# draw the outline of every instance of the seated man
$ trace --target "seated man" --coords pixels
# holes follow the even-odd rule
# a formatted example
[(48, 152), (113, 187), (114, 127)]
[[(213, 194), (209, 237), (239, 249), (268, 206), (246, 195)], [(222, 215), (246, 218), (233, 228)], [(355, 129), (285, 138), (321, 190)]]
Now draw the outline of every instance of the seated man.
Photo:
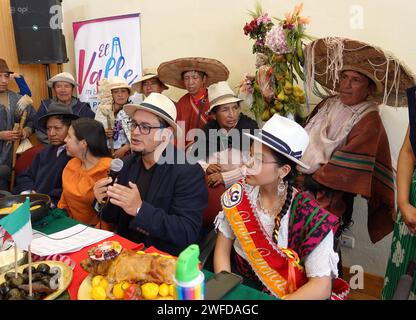
[[(176, 122), (176, 109), (174, 103), (168, 98), (158, 93), (151, 93), (140, 105), (128, 104), (123, 107), (132, 120), (131, 129), (131, 149), (133, 154), (124, 159), (124, 165), (118, 176), (117, 181), (113, 186), (107, 186), (112, 182), (111, 178), (100, 179), (94, 186), (94, 194), (98, 203), (106, 203), (104, 199), (109, 199), (107, 205), (102, 206), (100, 213), (103, 220), (117, 225), (117, 233), (137, 243), (143, 242), (146, 246), (154, 246), (158, 249), (176, 256), (189, 245), (198, 241), (202, 225), (202, 214), (207, 204), (207, 189), (202, 168), (197, 164), (192, 165), (185, 161), (184, 154), (169, 143), (173, 133), (177, 135), (178, 129)], [(166, 157), (174, 153), (172, 159)], [(97, 210), (101, 205), (95, 205)]]
[[(320, 205), (340, 217), (341, 227), (336, 237), (339, 238), (343, 230), (351, 225), (352, 221), (354, 197), (359, 194), (368, 201), (368, 222), (367, 226), (370, 238), (373, 243), (378, 242), (393, 230), (393, 215), (395, 211), (395, 197), (393, 171), (388, 137), (379, 114), (379, 105), (386, 102), (394, 106), (399, 105), (406, 84), (414, 81), (390, 54), (386, 55), (382, 50), (354, 40), (338, 38), (327, 38), (318, 40), (308, 45), (311, 49), (307, 53), (306, 59), (313, 59), (315, 73), (309, 75), (326, 88), (336, 91), (336, 95), (326, 98), (313, 110), (305, 127), (311, 141), (303, 156), (302, 161), (311, 167), (308, 169), (298, 168), (304, 174), (298, 178), (299, 186), (313, 192)], [(338, 54), (340, 63), (335, 63), (327, 70), (330, 60)], [(371, 61), (387, 61), (378, 65), (376, 69)], [(394, 81), (398, 87), (385, 90)], [(400, 67), (401, 72), (394, 69)], [(315, 50), (313, 56), (311, 50)]]
[(23, 193), (28, 193), (33, 192), (47, 194), (51, 197), (52, 205), (55, 206), (59, 200), (62, 192), (62, 172), (70, 158), (65, 151), (65, 144), (64, 140), (66, 137), (72, 120), (79, 117), (73, 114), (69, 108), (59, 103), (54, 102), (49, 107), (47, 114), (43, 116), (38, 120), (38, 124), (47, 132), (47, 136), (50, 144), (37, 154), (29, 168), (17, 177), (17, 184), (13, 191), (14, 194)]
[[(34, 123), (33, 122), (36, 112), (30, 104), (32, 99), (8, 90), (8, 84), (10, 79), (10, 75), (14, 71), (10, 71), (5, 60), (0, 59), (0, 190), (8, 190), (8, 182), (13, 168), (13, 146), (15, 141), (19, 141), (29, 137), (33, 132)], [(27, 118), (22, 130), (23, 131), (15, 130), (15, 125), (20, 123), (24, 111), (27, 111)]]

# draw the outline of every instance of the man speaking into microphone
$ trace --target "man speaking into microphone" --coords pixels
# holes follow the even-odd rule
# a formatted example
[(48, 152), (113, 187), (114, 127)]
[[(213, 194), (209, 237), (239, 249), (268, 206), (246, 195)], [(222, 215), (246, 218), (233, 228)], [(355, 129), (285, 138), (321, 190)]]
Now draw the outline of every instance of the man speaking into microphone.
[[(189, 245), (198, 241), (202, 225), (202, 214), (207, 205), (208, 193), (204, 178), (204, 172), (198, 164), (191, 165), (186, 161), (184, 156), (174, 156), (170, 161), (162, 163), (159, 160), (166, 151), (166, 147), (175, 148), (170, 142), (172, 135), (177, 136), (179, 128), (176, 123), (176, 109), (174, 103), (164, 95), (157, 93), (151, 93), (140, 105), (128, 104), (123, 107), (132, 120), (131, 127), (131, 145), (132, 155), (123, 159), (124, 165), (115, 183), (110, 185), (113, 179), (109, 177), (99, 180), (94, 187), (94, 194), (97, 202), (102, 203), (109, 197), (109, 203), (102, 208), (101, 216), (103, 220), (115, 224), (119, 235), (137, 243), (143, 243), (147, 246), (154, 246), (158, 249), (176, 256)], [(184, 163), (178, 163), (178, 159), (182, 159)], [(175, 155), (181, 152), (175, 149)]]

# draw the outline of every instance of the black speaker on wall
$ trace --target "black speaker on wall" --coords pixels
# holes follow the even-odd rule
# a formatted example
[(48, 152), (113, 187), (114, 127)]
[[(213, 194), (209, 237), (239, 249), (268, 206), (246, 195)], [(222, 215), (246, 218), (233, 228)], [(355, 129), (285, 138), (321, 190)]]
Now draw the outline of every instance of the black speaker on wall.
[(68, 62), (65, 39), (62, 30), (62, 0), (10, 0), (13, 23), (18, 59), (20, 64), (58, 64)]

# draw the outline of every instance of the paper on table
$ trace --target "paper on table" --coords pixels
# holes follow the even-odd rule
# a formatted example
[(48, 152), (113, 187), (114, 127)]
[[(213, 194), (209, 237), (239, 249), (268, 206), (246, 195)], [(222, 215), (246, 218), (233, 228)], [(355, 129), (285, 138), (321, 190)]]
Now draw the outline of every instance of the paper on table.
[(77, 224), (77, 225), (59, 232), (34, 238), (31, 244), (32, 253), (42, 256), (63, 253), (75, 252), (85, 247), (111, 237), (114, 233), (107, 231), (98, 229), (85, 226), (86, 225)]

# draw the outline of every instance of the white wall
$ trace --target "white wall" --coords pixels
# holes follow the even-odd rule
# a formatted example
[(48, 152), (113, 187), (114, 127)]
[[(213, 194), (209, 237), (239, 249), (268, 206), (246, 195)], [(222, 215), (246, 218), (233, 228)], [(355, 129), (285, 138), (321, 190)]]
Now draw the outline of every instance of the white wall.
[[(70, 62), (64, 66), (65, 70), (75, 73), (74, 60), (72, 22), (96, 18), (137, 12), (141, 13), (142, 43), (142, 55), (143, 67), (156, 67), (163, 61), (186, 56), (200, 56), (216, 58), (223, 62), (230, 70), (230, 84), (236, 86), (246, 73), (252, 73), (254, 69), (254, 57), (251, 53), (252, 42), (243, 34), (243, 25), (251, 20), (247, 12), (254, 9), (255, 0), (124, 0), (120, 1), (106, 0), (63, 0), (64, 28)], [(336, 0), (304, 0), (304, 14), (312, 19), (307, 33), (316, 37), (331, 36), (348, 37), (372, 43), (392, 52), (407, 64), (411, 69), (416, 70), (416, 56), (413, 49), (414, 15), (416, 8), (416, 3), (408, 0)], [(361, 199), (355, 203), (354, 218), (356, 222), (352, 232), (356, 240), (356, 248), (352, 250), (344, 250), (345, 265), (361, 264), (367, 272), (383, 275), (389, 250), (390, 237), (375, 246), (370, 243), (366, 228), (366, 203)], [(383, 116), (389, 135), (393, 157), (397, 160), (397, 154), (403, 140), (403, 133), (407, 125), (407, 111), (388, 111), (388, 117), (383, 109)], [(290, 11), (298, 1), (286, 0), (263, 0), (263, 8), (270, 16), (283, 17), (284, 13)], [(184, 92), (178, 89), (171, 89), (166, 93), (176, 101)], [(362, 12), (362, 28), (357, 23), (356, 17)]]

